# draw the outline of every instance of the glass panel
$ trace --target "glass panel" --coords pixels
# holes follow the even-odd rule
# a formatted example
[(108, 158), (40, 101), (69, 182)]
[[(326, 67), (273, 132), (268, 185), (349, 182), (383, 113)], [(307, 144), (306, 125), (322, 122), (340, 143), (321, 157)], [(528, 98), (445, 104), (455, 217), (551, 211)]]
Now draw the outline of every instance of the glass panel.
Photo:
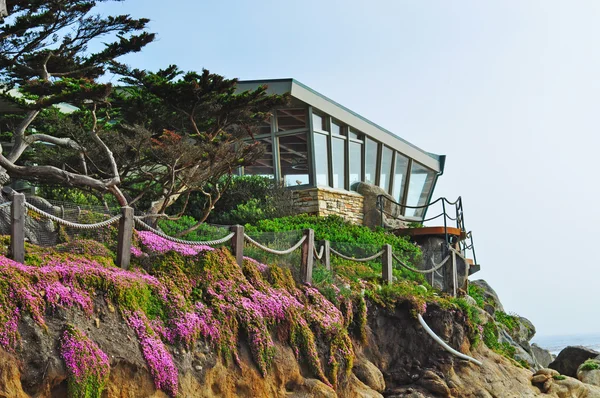
[(365, 155), (365, 182), (372, 184), (375, 184), (376, 177), (377, 161), (377, 157), (378, 143), (372, 140), (367, 138), (366, 140)]
[(342, 131), (341, 126), (332, 121), (331, 124), (331, 131), (332, 135), (342, 135)]
[(350, 185), (350, 189), (353, 183), (361, 181), (362, 177), (362, 144), (354, 142), (349, 141), (349, 163)]
[(316, 180), (316, 184), (318, 185), (329, 186), (328, 165), (328, 153), (327, 136), (322, 134), (314, 133), (315, 160), (316, 170), (315, 169)]
[(333, 179), (333, 188), (345, 189), (345, 139), (336, 138), (332, 137), (332, 157)]
[(308, 165), (307, 136), (305, 132), (293, 135), (278, 138), (280, 163), (281, 167), (281, 176), (286, 186), (291, 186), (309, 184)]
[(314, 113), (312, 114), (313, 130), (320, 131), (325, 131), (324, 124), (324, 118), (319, 115)]
[(393, 150), (390, 148), (384, 146), (382, 150), (381, 170), (380, 183), (380, 187), (388, 193), (389, 190), (391, 175), (392, 160)]
[[(425, 205), (429, 196), (435, 177), (435, 172), (426, 168), (423, 166), (413, 161), (410, 178), (409, 188), (407, 198), (407, 205), (412, 206), (420, 206)], [(411, 217), (422, 217), (424, 213), (425, 209), (406, 209), (406, 216)]]
[(363, 140), (363, 136), (361, 133), (350, 128), (348, 132), (348, 137), (352, 139)]
[(404, 191), (405, 176), (406, 176), (408, 164), (408, 158), (403, 155), (399, 153), (396, 153), (396, 162), (394, 176), (394, 185), (392, 195), (397, 202), (402, 203), (402, 195)]
[(256, 127), (255, 128), (254, 132), (253, 132), (255, 136), (260, 135), (267, 134), (271, 134), (271, 128), (270, 117), (260, 122), (260, 124)]
[(273, 149), (271, 139), (267, 137), (267, 139), (256, 140), (265, 146), (265, 151), (261, 158), (255, 161), (253, 165), (244, 167), (244, 175), (259, 175), (263, 176), (274, 177), (273, 158)]
[(277, 116), (278, 130), (279, 132), (303, 128), (306, 128), (307, 124), (307, 110), (302, 108), (296, 109), (277, 109)]

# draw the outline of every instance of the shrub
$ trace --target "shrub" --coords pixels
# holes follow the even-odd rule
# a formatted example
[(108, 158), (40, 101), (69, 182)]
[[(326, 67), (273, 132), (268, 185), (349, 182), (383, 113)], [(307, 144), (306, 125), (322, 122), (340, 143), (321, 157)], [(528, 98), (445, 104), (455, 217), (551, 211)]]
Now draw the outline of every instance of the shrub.
[(505, 326), (506, 326), (509, 331), (514, 331), (518, 329), (519, 327), (519, 321), (517, 317), (512, 315), (507, 314), (501, 311), (496, 311), (494, 314), (495, 320), (499, 323)]
[(588, 359), (581, 365), (580, 370), (586, 371), (599, 369), (600, 367), (600, 365), (596, 361), (592, 359)]
[[(217, 239), (221, 238), (229, 233), (223, 229), (223, 228), (206, 224), (201, 224), (197, 229), (181, 237), (183, 239), (193, 241), (203, 241)], [(164, 233), (170, 236), (175, 236), (182, 231), (195, 225), (198, 222), (193, 217), (187, 216), (183, 216), (176, 220), (161, 219), (157, 223)]]

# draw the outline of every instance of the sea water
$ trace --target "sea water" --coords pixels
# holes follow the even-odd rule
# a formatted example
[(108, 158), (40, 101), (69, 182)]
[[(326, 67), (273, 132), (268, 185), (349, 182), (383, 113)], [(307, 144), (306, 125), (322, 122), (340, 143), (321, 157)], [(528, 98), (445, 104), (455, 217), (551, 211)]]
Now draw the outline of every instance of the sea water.
[(539, 346), (548, 350), (554, 355), (558, 355), (562, 349), (568, 346), (583, 346), (600, 352), (600, 334), (582, 334), (580, 335), (572, 335), (550, 336), (537, 336), (533, 338), (532, 343), (535, 343)]

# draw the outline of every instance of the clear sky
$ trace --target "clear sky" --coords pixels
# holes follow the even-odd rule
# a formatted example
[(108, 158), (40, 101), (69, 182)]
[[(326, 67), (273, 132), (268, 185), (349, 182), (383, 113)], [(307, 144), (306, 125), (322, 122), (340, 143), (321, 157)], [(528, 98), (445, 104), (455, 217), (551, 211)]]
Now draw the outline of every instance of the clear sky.
[(101, 7), (108, 12), (123, 12), (150, 18), (159, 39), (142, 52), (125, 59), (132, 66), (153, 70), (174, 63), (186, 70), (208, 69), (226, 76), (247, 79), (292, 77), (430, 152), (447, 155), (446, 172), (440, 179), (434, 196), (464, 197), (466, 227), (473, 230), (481, 272), (474, 276), (486, 279), (498, 292), (506, 310), (528, 317), (536, 326), (540, 335), (600, 333), (599, 291), (600, 275), (600, 190), (597, 173), (600, 108), (600, 2), (539, 0), (405, 1), (312, 0), (192, 1), (129, 0)]

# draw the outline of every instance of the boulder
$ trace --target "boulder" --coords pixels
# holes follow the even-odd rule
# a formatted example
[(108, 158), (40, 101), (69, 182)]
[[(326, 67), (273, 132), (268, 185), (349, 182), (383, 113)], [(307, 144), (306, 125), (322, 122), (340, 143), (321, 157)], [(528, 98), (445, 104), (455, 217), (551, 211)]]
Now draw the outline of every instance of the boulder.
[[(578, 367), (577, 374), (577, 378), (584, 383), (593, 385), (600, 386), (600, 357), (596, 357), (598, 358), (588, 360), (584, 362), (586, 364), (585, 368), (583, 363)], [(589, 364), (593, 366), (586, 366)]]
[(547, 350), (540, 347), (536, 344), (534, 342), (531, 346), (531, 351), (533, 355), (536, 360), (543, 368), (547, 368), (552, 361), (554, 360), (554, 356)]
[(353, 368), (353, 372), (359, 380), (372, 389), (376, 391), (382, 393), (385, 389), (385, 382), (384, 377), (381, 371), (371, 362), (363, 357), (359, 357), (355, 363)]
[(481, 288), (484, 293), (484, 299), (491, 305), (486, 305), (485, 310), (492, 315), (497, 311), (501, 311), (504, 312), (504, 309), (497, 294), (491, 286), (484, 280), (480, 280), (470, 281), (470, 283)]
[(597, 357), (600, 353), (594, 350), (581, 346), (568, 346), (562, 350), (553, 362), (549, 364), (549, 368), (557, 370), (560, 374), (572, 377), (577, 377), (577, 371), (580, 365), (588, 359)]
[(392, 196), (388, 194), (381, 188), (375, 185), (363, 182), (358, 182), (351, 187), (364, 197), (363, 208), (364, 217), (363, 222), (364, 225), (372, 228), (382, 225), (382, 214), (377, 208), (377, 196), (383, 195), (390, 200), (385, 202), (384, 207), (383, 222), (384, 226), (391, 229), (406, 228), (408, 223), (397, 218), (401, 217), (401, 210), (400, 206), (394, 204), (395, 200)]

